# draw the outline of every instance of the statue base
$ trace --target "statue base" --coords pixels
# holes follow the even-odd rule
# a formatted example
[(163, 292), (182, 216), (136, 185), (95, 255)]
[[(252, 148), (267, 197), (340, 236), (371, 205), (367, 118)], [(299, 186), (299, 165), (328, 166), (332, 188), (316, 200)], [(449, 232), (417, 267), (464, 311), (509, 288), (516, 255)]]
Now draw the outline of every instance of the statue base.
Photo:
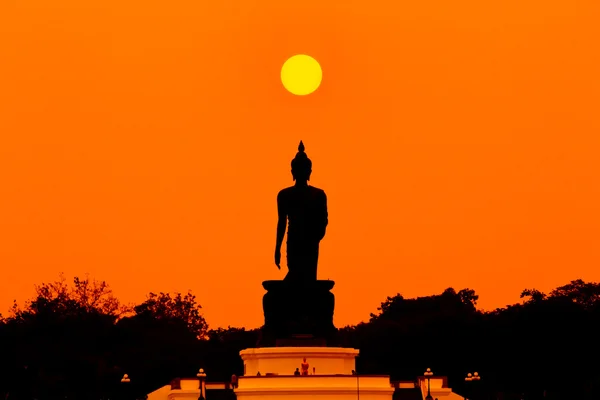
[(267, 291), (263, 298), (263, 307), (265, 319), (258, 345), (260, 347), (331, 347), (337, 345), (336, 337), (337, 331), (333, 323), (334, 303), (334, 296), (330, 291), (336, 282), (327, 280), (301, 283), (282, 281), (263, 281), (263, 286)]
[[(394, 391), (389, 376), (377, 375), (354, 375), (352, 371), (356, 370), (355, 359), (359, 352), (357, 349), (328, 347), (275, 347), (271, 348), (253, 348), (240, 351), (244, 366), (244, 375), (238, 378), (238, 386), (234, 391), (237, 400), (358, 400), (393, 400)], [(294, 376), (294, 371), (302, 365), (304, 358), (309, 365), (308, 376)], [(419, 392), (415, 398), (422, 399)]]

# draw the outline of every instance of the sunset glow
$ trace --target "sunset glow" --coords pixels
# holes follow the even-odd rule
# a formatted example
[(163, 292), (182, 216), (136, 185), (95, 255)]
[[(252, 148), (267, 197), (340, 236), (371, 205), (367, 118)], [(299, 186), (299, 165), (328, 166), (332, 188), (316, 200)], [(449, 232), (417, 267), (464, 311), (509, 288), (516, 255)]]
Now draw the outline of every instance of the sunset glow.
[[(327, 191), (330, 223), (319, 251), (319, 279), (335, 280), (335, 322), (338, 327), (366, 320), (389, 295), (428, 296), (450, 287), (474, 289), (480, 297), (477, 306), (488, 310), (518, 301), (524, 287), (547, 291), (578, 278), (600, 282), (600, 29), (598, 0), (412, 1), (204, 1), (30, 0), (0, 2), (0, 313), (6, 315), (15, 298), (20, 304), (34, 295), (34, 284), (56, 281), (59, 273), (105, 279), (122, 302), (142, 302), (148, 292), (194, 291), (210, 326), (259, 326), (263, 323), (262, 280), (283, 279), (288, 269), (274, 266), (278, 190), (293, 184), (289, 166), (302, 139), (314, 166), (310, 183)], [(310, 54), (323, 69), (323, 81), (315, 93), (299, 98), (282, 87), (282, 65), (292, 54)]]

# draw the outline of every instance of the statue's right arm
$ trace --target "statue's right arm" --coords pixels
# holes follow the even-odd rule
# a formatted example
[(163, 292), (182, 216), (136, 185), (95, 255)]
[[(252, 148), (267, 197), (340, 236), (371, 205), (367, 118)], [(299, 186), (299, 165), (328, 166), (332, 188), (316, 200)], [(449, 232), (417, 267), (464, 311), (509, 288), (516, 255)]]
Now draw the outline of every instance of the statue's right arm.
[(276, 249), (280, 249), (282, 244), (285, 233), (287, 221), (287, 211), (285, 208), (285, 201), (282, 192), (279, 192), (277, 199), (278, 213), (277, 234), (276, 245)]

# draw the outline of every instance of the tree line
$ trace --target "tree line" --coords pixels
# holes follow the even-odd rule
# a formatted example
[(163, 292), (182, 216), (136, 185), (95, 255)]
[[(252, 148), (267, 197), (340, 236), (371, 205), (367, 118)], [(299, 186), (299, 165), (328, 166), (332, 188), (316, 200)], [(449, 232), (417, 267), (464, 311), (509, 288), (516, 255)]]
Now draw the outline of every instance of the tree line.
[[(361, 349), (357, 364), (357, 374), (387, 374), (394, 380), (413, 380), (429, 367), (438, 375), (446, 375), (453, 390), (463, 395), (467, 389), (472, 400), (600, 399), (600, 284), (575, 280), (546, 294), (534, 289), (522, 290), (522, 302), (487, 312), (477, 310), (478, 295), (471, 289), (454, 290), (450, 288), (437, 295), (407, 299), (399, 294), (387, 298), (367, 322), (338, 329), (342, 346)], [(193, 377), (201, 366), (207, 371), (209, 381), (229, 381), (232, 374), (243, 375), (243, 365), (238, 351), (256, 346), (259, 330), (233, 327), (210, 329), (202, 314), (202, 309), (193, 293), (150, 293), (141, 304), (124, 306), (113, 294), (108, 284), (91, 279), (75, 277), (71, 284), (62, 275), (58, 281), (37, 286), (35, 296), (22, 307), (15, 303), (6, 316), (0, 318), (0, 396), (4, 399), (59, 399), (96, 400), (121, 398), (138, 399), (178, 377)], [(464, 379), (468, 372), (478, 372), (482, 379), (472, 389)], [(120, 383), (124, 373), (132, 379), (129, 384)]]

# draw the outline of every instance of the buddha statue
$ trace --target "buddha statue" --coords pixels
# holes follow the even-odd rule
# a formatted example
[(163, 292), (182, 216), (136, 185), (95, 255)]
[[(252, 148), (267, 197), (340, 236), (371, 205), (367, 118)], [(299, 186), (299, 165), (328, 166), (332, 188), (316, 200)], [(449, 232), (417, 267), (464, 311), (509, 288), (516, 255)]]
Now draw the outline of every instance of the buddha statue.
[(304, 144), (300, 141), (297, 154), (291, 163), (291, 172), (295, 184), (280, 191), (277, 197), (278, 216), (276, 246), (275, 251), (275, 264), (281, 269), (281, 247), (287, 226), (287, 262), (288, 272), (284, 280), (290, 283), (315, 282), (317, 278), (317, 269), (320, 241), (324, 238), (328, 222), (327, 199), (324, 190), (308, 185), (312, 171), (312, 163), (306, 154)]

